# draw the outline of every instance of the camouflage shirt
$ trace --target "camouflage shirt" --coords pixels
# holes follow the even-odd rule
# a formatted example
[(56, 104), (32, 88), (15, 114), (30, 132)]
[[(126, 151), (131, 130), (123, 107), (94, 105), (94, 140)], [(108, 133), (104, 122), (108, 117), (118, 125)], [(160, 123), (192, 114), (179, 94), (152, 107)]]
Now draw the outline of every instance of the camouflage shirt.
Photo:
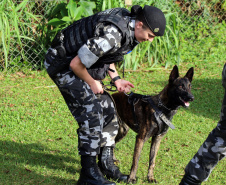
[[(121, 46), (122, 42), (122, 35), (120, 30), (114, 25), (110, 23), (102, 23), (97, 26), (97, 27), (94, 33), (94, 37), (87, 40), (86, 44), (85, 44), (79, 49), (78, 54), (79, 57), (81, 61), (86, 67), (87, 68), (91, 67), (98, 59), (106, 54), (106, 53), (111, 54), (115, 53)], [(133, 45), (136, 46), (139, 42), (135, 39), (134, 34), (135, 24), (135, 20), (130, 18), (131, 17), (125, 17), (125, 19), (131, 19), (129, 25), (130, 36), (132, 37), (134, 41)]]

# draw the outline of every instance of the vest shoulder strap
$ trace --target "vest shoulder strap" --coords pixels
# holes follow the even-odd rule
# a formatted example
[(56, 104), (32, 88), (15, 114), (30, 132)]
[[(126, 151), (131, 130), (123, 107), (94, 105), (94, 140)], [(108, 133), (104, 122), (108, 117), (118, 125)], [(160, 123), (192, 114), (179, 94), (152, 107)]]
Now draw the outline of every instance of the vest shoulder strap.
[(131, 14), (127, 9), (123, 8), (114, 8), (98, 13), (98, 14), (100, 17), (98, 21), (99, 23), (104, 22), (108, 22), (112, 23), (116, 26), (122, 31), (123, 37), (129, 36), (128, 24), (129, 22), (122, 18), (125, 16), (129, 16)]

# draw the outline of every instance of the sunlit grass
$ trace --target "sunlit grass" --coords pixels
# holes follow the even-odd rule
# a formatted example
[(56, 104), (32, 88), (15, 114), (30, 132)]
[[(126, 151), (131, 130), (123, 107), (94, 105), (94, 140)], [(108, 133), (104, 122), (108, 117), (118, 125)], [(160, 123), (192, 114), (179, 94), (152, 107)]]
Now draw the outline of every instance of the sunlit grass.
[[(0, 87), (0, 148), (0, 184), (76, 184), (79, 177), (80, 168), (80, 158), (77, 147), (77, 126), (58, 90), (45, 72), (27, 73), (29, 74), (17, 73), (6, 76), (2, 75), (0, 78), (1, 89)], [(159, 184), (175, 185), (179, 183), (184, 173), (183, 169), (196, 152), (209, 133), (216, 125), (219, 119), (219, 115), (223, 96), (223, 89), (221, 86), (221, 71), (223, 66), (223, 62), (209, 64), (204, 68), (195, 67), (195, 73), (193, 83), (193, 93), (195, 97), (194, 101), (188, 109), (181, 108), (175, 116), (172, 123), (176, 126), (176, 130), (170, 130), (163, 139), (156, 160), (155, 176)], [(170, 70), (162, 70), (146, 72), (142, 71), (138, 72), (125, 72), (125, 78), (135, 84), (134, 92), (145, 94), (157, 94), (167, 83)], [(121, 171), (128, 174), (131, 168), (134, 144), (136, 134), (131, 131), (116, 147), (116, 156), (120, 161), (119, 166)], [(148, 159), (150, 147), (150, 141), (145, 143), (139, 163), (137, 175), (138, 180), (136, 184), (148, 184), (147, 179)], [(214, 185), (225, 184), (225, 160), (222, 160), (213, 171), (208, 181), (202, 184)], [(186, 71), (193, 65), (190, 63), (179, 67), (181, 75), (185, 75)]]

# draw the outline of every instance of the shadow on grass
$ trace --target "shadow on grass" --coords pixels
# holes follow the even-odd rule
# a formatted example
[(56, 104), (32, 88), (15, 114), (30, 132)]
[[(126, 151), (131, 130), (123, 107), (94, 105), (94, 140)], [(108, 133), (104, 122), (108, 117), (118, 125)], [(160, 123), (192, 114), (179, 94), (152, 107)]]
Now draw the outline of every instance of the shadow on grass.
[(0, 155), (0, 176), (1, 182), (4, 182), (4, 184), (76, 184), (75, 175), (79, 177), (80, 167), (74, 167), (74, 164), (81, 164), (75, 157), (70, 157), (75, 154), (69, 153), (63, 153), (59, 151), (52, 151), (46, 147), (36, 143), (31, 144), (27, 144), (19, 143), (11, 141), (0, 141), (1, 152)]
[[(193, 102), (191, 102), (191, 104), (189, 108), (183, 110), (190, 112), (195, 115), (211, 119), (218, 121), (220, 113), (222, 103), (224, 95), (224, 89), (221, 83), (221, 79), (204, 79), (202, 80), (198, 79), (194, 79), (192, 83), (192, 92), (195, 98)], [(145, 94), (154, 95), (159, 93), (164, 87), (167, 83), (167, 79), (166, 81), (153, 80), (150, 84), (151, 87), (147, 87), (146, 89), (139, 89), (139, 93), (141, 94)], [(143, 82), (147, 84), (149, 83), (145, 82)]]
[(193, 101), (190, 109), (189, 107), (189, 111), (198, 116), (200, 116), (204, 117), (218, 121), (219, 119), (220, 112), (224, 95), (224, 89), (222, 85), (222, 81), (218, 79), (211, 79), (205, 80), (194, 80), (193, 85), (193, 89), (192, 91), (195, 97), (194, 103)]

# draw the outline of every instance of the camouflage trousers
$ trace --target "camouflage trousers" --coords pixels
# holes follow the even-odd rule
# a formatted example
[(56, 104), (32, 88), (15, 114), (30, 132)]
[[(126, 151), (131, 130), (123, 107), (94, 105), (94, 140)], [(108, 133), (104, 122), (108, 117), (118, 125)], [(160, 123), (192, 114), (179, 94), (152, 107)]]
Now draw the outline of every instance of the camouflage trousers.
[[(94, 156), (98, 155), (100, 151), (100, 147), (109, 146), (115, 146), (115, 138), (118, 132), (118, 120), (115, 109), (114, 105), (108, 93), (100, 94), (95, 95), (90, 88), (88, 84), (76, 76), (69, 68), (62, 70), (53, 75), (50, 75), (51, 78), (57, 86), (61, 93), (70, 111), (74, 118), (77, 122), (79, 126), (77, 130), (78, 138), (78, 147), (80, 155), (85, 155)], [(44, 64), (48, 72), (48, 70), (54, 65), (55, 59), (53, 54), (48, 50), (47, 55), (51, 55), (51, 57), (46, 57)]]
[[(208, 178), (210, 174), (219, 161), (225, 157), (226, 153), (226, 90), (225, 92), (221, 110), (220, 119), (220, 120), (217, 125), (212, 131), (194, 156), (188, 164), (185, 169), (185, 173), (200, 181), (206, 181)], [(225, 64), (222, 74), (222, 83), (224, 88), (226, 89), (226, 66)]]

